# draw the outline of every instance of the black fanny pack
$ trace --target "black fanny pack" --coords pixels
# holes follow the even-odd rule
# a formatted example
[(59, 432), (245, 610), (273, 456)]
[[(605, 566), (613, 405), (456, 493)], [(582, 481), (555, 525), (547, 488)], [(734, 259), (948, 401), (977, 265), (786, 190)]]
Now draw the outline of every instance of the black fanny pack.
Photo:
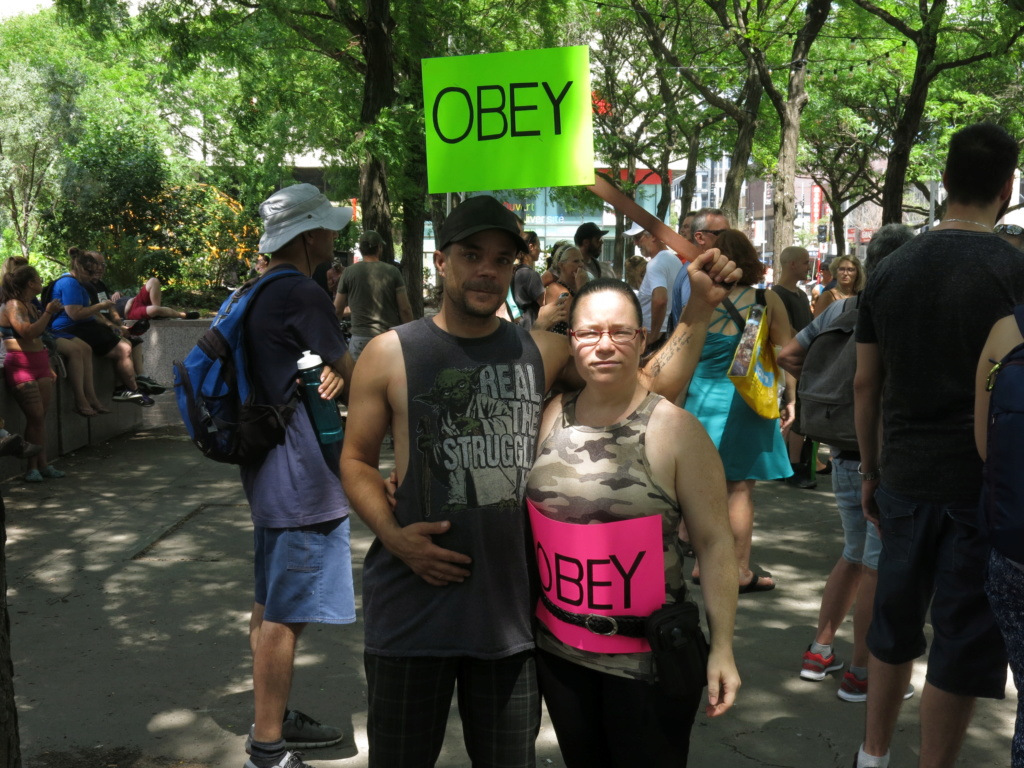
[(648, 616), (609, 616), (569, 612), (556, 605), (542, 593), (541, 598), (545, 606), (557, 620), (584, 628), (598, 635), (646, 638), (651, 648), (656, 683), (668, 696), (679, 697), (707, 685), (706, 670), (710, 647), (700, 625), (700, 613), (697, 605), (686, 599), (686, 591), (684, 586), (678, 593), (676, 602), (667, 604)]
[(687, 692), (701, 689), (707, 685), (707, 665), (709, 653), (709, 644), (700, 626), (700, 614), (698, 606), (681, 595), (682, 599), (664, 606), (649, 616), (646, 621), (646, 638), (652, 650), (656, 683), (667, 696), (681, 697)]

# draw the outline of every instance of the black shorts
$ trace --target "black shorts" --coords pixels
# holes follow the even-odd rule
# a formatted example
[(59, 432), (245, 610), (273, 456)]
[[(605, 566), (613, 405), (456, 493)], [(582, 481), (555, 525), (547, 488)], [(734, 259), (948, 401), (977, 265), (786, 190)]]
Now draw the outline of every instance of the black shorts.
[(928, 661), (927, 682), (951, 694), (1001, 699), (1004, 695), (1007, 664), (1005, 645), (984, 592), (984, 580), (991, 548), (986, 536), (978, 530), (976, 505), (933, 503), (910, 498), (881, 487), (874, 495), (880, 510), (882, 552), (879, 560), (873, 619), (866, 640), (873, 656), (890, 665), (908, 662), (924, 653), (926, 644), (923, 629), (929, 607), (934, 634)]
[(66, 328), (65, 331), (85, 341), (91, 348), (95, 356), (100, 357), (107, 355), (119, 343), (120, 339), (109, 327), (96, 321), (77, 324)]

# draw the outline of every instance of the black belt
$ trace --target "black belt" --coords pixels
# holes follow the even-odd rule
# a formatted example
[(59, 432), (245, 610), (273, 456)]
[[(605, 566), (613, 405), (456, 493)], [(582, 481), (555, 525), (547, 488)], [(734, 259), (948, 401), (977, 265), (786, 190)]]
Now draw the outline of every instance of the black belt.
[(575, 613), (567, 611), (558, 606), (542, 593), (541, 598), (544, 605), (556, 618), (566, 623), (584, 628), (596, 635), (609, 636), (621, 636), (635, 638), (642, 638), (646, 636), (645, 629), (647, 616), (607, 616), (603, 615)]

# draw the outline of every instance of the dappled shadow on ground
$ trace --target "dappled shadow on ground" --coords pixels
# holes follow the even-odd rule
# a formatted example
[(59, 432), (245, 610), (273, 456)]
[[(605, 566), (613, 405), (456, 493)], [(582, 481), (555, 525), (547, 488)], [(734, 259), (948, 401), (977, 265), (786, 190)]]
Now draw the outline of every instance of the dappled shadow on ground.
[[(691, 764), (737, 766), (848, 766), (863, 737), (864, 705), (844, 702), (835, 697), (843, 673), (837, 672), (818, 684), (799, 679), (801, 656), (813, 639), (824, 581), (842, 551), (842, 530), (831, 492), (830, 478), (819, 478), (819, 490), (805, 491), (774, 482), (759, 482), (755, 491), (754, 563), (771, 572), (778, 586), (774, 591), (740, 596), (735, 635), (736, 656), (743, 682), (736, 708), (724, 717), (712, 722), (698, 714), (691, 752)], [(1011, 682), (1007, 688), (1011, 701), (980, 701), (959, 765), (1007, 766), (1017, 696)], [(894, 765), (916, 765), (920, 692), (924, 685), (925, 659), (916, 662), (913, 680), (919, 694), (904, 703), (894, 742)], [(834, 650), (847, 663), (852, 647), (852, 624), (848, 619), (840, 630)], [(690, 586), (699, 601), (700, 588)]]
[[(67, 460), (69, 479), (34, 487), (15, 485), (6, 490), (11, 540), (8, 549), (15, 682), (26, 765), (32, 768), (239, 768), (243, 761), (242, 742), (253, 718), (247, 627), (252, 598), (251, 525), (236, 469), (205, 460), (178, 432), (170, 429), (83, 452)], [(735, 642), (743, 684), (735, 710), (713, 721), (699, 713), (693, 734), (690, 765), (846, 767), (861, 738), (864, 707), (836, 699), (839, 675), (811, 684), (797, 678), (802, 654), (812, 638), (824, 579), (843, 548), (838, 516), (825, 478), (820, 491), (801, 491), (779, 483), (757, 484), (754, 561), (774, 574), (779, 587), (773, 592), (741, 596)], [(349, 736), (339, 747), (307, 753), (313, 765), (365, 766), (366, 762), (362, 622), (349, 626), (309, 625), (300, 642), (291, 705), (317, 718), (343, 727)], [(981, 702), (960, 764), (1005, 767), (1014, 720), (1011, 702)], [(915, 764), (919, 696), (905, 703), (893, 753), (901, 766)], [(441, 768), (468, 767), (457, 714), (453, 709)], [(357, 600), (361, 590), (362, 559), (372, 539), (365, 527), (353, 520), (353, 553)], [(546, 724), (538, 743), (538, 764), (550, 768), (562, 766), (551, 730)], [(836, 653), (848, 660), (853, 628), (847, 622), (840, 632)], [(914, 681), (920, 690), (925, 666), (917, 664)]]
[(200, 762), (178, 760), (171, 758), (146, 755), (141, 750), (121, 747), (108, 749), (104, 748), (82, 748), (65, 752), (43, 752), (25, 761), (26, 768), (172, 768), (208, 768), (208, 764)]

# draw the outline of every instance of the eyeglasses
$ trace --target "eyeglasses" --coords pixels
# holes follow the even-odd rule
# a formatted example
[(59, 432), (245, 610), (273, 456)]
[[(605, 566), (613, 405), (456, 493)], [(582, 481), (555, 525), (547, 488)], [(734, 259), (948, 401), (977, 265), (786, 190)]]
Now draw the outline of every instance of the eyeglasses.
[(1024, 235), (1024, 227), (1014, 224), (1002, 224), (994, 227), (994, 234), (1006, 234), (1012, 236), (1019, 236)]
[(601, 337), (607, 334), (614, 344), (627, 344), (636, 339), (643, 329), (639, 328), (625, 328), (609, 331), (599, 331), (590, 329), (570, 330), (570, 334), (580, 345), (592, 345), (596, 344), (600, 341)]
[(696, 230), (695, 234), (698, 233), (708, 233), (714, 235), (716, 237), (729, 230), (726, 228), (722, 229), (713, 230), (707, 229), (702, 229)]

